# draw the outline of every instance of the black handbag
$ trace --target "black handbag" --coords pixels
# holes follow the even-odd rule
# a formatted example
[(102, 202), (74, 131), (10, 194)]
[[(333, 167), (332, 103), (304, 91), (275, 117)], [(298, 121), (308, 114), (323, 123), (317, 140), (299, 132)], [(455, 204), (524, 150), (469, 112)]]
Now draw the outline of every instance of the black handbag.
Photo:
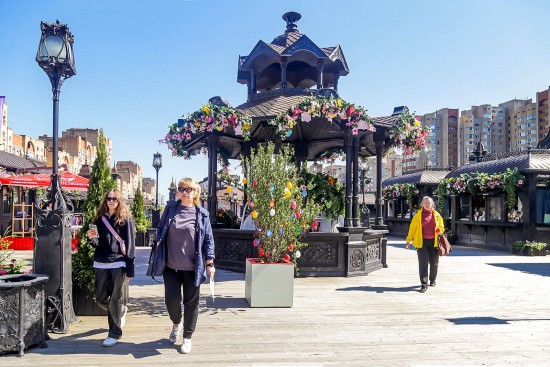
[(155, 276), (162, 276), (166, 266), (166, 250), (163, 242), (158, 243), (154, 240), (150, 254), (148, 266), (146, 273), (147, 276), (151, 276), (156, 282)]

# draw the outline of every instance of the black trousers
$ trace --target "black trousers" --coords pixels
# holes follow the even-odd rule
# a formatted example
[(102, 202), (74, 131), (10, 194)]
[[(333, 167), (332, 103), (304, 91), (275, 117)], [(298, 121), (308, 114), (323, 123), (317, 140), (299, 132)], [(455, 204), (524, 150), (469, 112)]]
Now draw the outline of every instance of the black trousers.
[(119, 340), (122, 335), (121, 322), (122, 310), (122, 306), (127, 304), (128, 300), (128, 283), (125, 267), (111, 269), (95, 269), (96, 274), (95, 279), (95, 297), (99, 307), (108, 311), (108, 319), (109, 331), (108, 336)]
[(179, 324), (182, 319), (182, 288), (183, 290), (183, 304), (184, 308), (183, 317), (183, 338), (190, 339), (196, 327), (198, 316), (198, 308), (200, 293), (200, 287), (194, 287), (195, 271), (178, 271), (167, 267), (163, 274), (165, 290), (165, 302), (171, 321), (175, 324)]
[[(423, 239), (423, 247), (417, 250), (417, 254), (419, 263), (419, 272), (420, 280), (422, 285), (428, 285), (428, 280), (431, 282), (435, 282), (436, 280), (438, 270), (439, 256), (438, 251), (436, 247), (434, 247), (434, 239)], [(429, 266), (429, 274), (428, 271), (428, 264)]]

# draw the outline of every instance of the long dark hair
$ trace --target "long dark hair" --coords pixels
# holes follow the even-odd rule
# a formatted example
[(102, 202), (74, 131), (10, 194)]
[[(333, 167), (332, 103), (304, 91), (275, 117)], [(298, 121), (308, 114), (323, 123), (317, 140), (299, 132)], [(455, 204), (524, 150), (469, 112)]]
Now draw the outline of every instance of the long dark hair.
[(131, 215), (122, 197), (120, 190), (115, 188), (107, 191), (98, 208), (97, 213), (93, 221), (97, 221), (104, 215), (109, 213), (109, 209), (107, 203), (107, 197), (111, 196), (115, 196), (117, 198), (118, 204), (117, 208), (115, 210), (115, 217), (116, 215), (115, 224), (118, 225), (123, 225), (126, 221)]

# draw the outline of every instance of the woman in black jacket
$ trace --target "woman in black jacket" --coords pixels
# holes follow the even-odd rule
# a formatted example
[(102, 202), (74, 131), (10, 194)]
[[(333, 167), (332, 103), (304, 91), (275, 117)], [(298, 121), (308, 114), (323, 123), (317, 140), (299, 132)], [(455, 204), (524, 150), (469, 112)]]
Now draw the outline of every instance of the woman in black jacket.
[(128, 289), (128, 282), (134, 275), (135, 239), (135, 225), (130, 213), (122, 198), (121, 193), (118, 189), (112, 189), (107, 192), (100, 205), (95, 218), (86, 234), (95, 248), (94, 261), (95, 275), (95, 297), (100, 307), (108, 311), (109, 334), (103, 342), (103, 346), (109, 347), (115, 345), (121, 337), (127, 311)]

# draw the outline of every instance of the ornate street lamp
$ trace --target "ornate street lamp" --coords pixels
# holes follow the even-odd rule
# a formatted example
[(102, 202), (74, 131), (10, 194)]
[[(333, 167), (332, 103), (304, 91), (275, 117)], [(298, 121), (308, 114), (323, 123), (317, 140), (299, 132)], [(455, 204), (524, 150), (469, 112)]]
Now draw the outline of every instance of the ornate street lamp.
[(370, 184), (370, 178), (366, 178), (366, 172), (368, 171), (368, 167), (367, 169), (361, 169), (360, 171), (361, 189), (363, 198), (361, 209), (362, 226), (366, 228), (370, 228), (369, 218), (370, 214), (370, 212), (367, 206), (365, 199), (365, 186), (366, 184)]
[(235, 215), (237, 215), (238, 218), (237, 208), (238, 206), (238, 197), (237, 193), (233, 193), (232, 199), (234, 206), (234, 211)]
[(162, 168), (162, 155), (158, 152), (154, 154), (154, 156), (152, 166), (155, 168), (156, 172), (156, 192), (155, 207), (153, 211), (152, 223), (153, 227), (153, 228), (157, 228), (159, 220), (160, 220), (160, 213), (159, 200), (158, 189), (159, 185), (158, 178), (160, 168)]
[(53, 332), (66, 333), (70, 324), (76, 321), (72, 301), (72, 276), (70, 219), (72, 212), (72, 204), (60, 186), (58, 171), (58, 120), (60, 88), (63, 82), (76, 74), (73, 53), (73, 45), (74, 39), (67, 25), (63, 25), (56, 21), (56, 23), (49, 23), (41, 22), (41, 37), (36, 56), (37, 63), (47, 74), (51, 82), (53, 95), (53, 172), (50, 186), (44, 197), (38, 199), (36, 205), (36, 240), (33, 270), (37, 273), (49, 275), (49, 280), (45, 288), (46, 304), (46, 321), (48, 329)]

